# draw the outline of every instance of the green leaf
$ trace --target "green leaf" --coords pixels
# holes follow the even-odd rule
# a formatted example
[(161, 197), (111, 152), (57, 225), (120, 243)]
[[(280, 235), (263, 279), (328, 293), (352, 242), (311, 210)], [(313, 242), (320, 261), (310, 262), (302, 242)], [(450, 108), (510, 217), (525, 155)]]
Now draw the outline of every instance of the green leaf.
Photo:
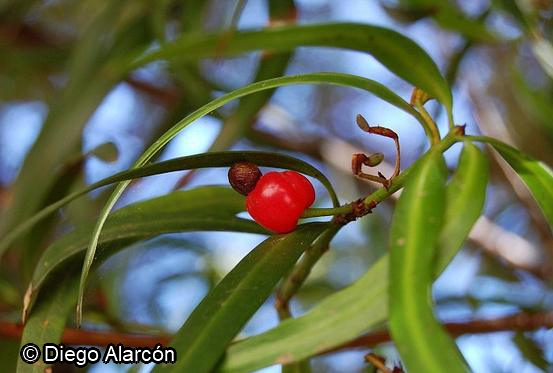
[[(424, 122), (418, 113), (402, 99), (384, 86), (374, 81), (346, 74), (328, 73), (319, 73), (277, 78), (251, 84), (231, 92), (214, 100), (200, 108), (183, 119), (165, 133), (143, 153), (133, 167), (136, 168), (144, 165), (153, 157), (172, 139), (184, 128), (197, 119), (222, 106), (229, 101), (257, 92), (282, 86), (297, 84), (318, 84), (323, 83), (361, 88), (373, 93), (377, 96), (411, 114), (421, 121)], [(126, 181), (119, 184), (107, 201), (99, 216), (88, 247), (83, 266), (81, 277), (79, 301), (77, 303), (77, 323), (79, 323), (82, 313), (82, 300), (84, 295), (88, 273), (93, 262), (97, 244), (102, 228), (109, 213), (130, 182)]]
[(468, 17), (454, 6), (446, 2), (440, 2), (441, 5), (439, 10), (433, 17), (439, 26), (447, 30), (458, 32), (469, 39), (478, 42), (487, 42), (491, 43), (500, 41), (500, 37), (488, 28), (484, 20), (474, 19)]
[(376, 325), (382, 324), (386, 319), (388, 307), (387, 285), (388, 256), (387, 255), (376, 262), (363, 276), (352, 285), (327, 297), (306, 314), (294, 319), (288, 319), (280, 323), (277, 327), (259, 335), (251, 337), (230, 346), (220, 370), (226, 373), (250, 372), (268, 366), (276, 364), (287, 364), (327, 351), (336, 346), (352, 339)]
[(19, 341), (6, 339), (2, 339), (0, 342), (0, 361), (2, 361), (2, 368), (7, 371), (11, 372), (15, 371), (18, 363), (21, 359), (19, 354), (20, 350)]
[(300, 256), (328, 225), (324, 223), (313, 223), (301, 227), (289, 234), (270, 237), (249, 253), (204, 299), (196, 308), (170, 344), (177, 349), (178, 361), (172, 365), (159, 365), (154, 368), (154, 372), (164, 371), (206, 373), (211, 372), (223, 354), (227, 346), (270, 294), (276, 284), (290, 269)]
[(446, 204), (445, 184), (447, 175), (445, 163), (441, 153), (432, 150), (409, 176), (395, 210), (391, 230), (390, 245), (389, 292), (389, 314), (390, 332), (403, 361), (409, 371), (440, 372), (467, 372), (468, 368), (454, 342), (433, 315), (432, 298), (432, 282), (439, 237)]
[[(28, 343), (35, 343), (42, 351), (42, 346), (46, 343), (59, 343), (69, 314), (75, 303), (75, 300), (78, 293), (78, 288), (75, 276), (79, 273), (72, 269), (65, 269), (56, 273), (46, 285), (43, 291), (36, 301), (33, 312), (30, 316), (25, 325), (21, 341), (21, 347)], [(17, 361), (17, 373), (43, 373), (49, 365), (43, 362), (43, 354), (37, 363), (33, 364), (27, 364), (19, 357)]]
[(532, 364), (538, 368), (545, 372), (550, 368), (550, 365), (544, 356), (544, 353), (541, 347), (532, 339), (528, 337), (522, 332), (518, 332), (514, 334), (512, 339), (514, 344), (516, 345), (523, 356)]
[(401, 22), (411, 23), (426, 17), (432, 17), (438, 25), (444, 29), (458, 32), (470, 40), (481, 42), (495, 42), (499, 41), (500, 37), (488, 29), (483, 19), (477, 18), (470, 18), (449, 1), (433, 0), (422, 3), (411, 2), (393, 6), (382, 4), (383, 7), (389, 15)]
[(444, 216), (444, 225), (439, 237), (439, 254), (433, 275), (437, 276), (450, 262), (468, 236), (472, 227), (481, 214), (484, 206), (489, 169), (487, 158), (477, 147), (470, 142), (466, 141), (460, 156), (456, 172), (446, 190), (447, 203)]
[[(116, 211), (108, 218), (105, 229), (99, 243), (102, 249), (99, 253), (100, 259), (104, 259), (132, 243), (167, 233), (190, 231), (231, 231), (267, 234), (266, 230), (249, 220), (238, 218), (234, 215), (245, 210), (245, 198), (229, 188), (213, 186), (209, 186), (190, 190), (170, 193), (164, 196), (129, 205)], [(32, 278), (26, 297), (26, 303), (24, 313), (28, 312), (29, 306), (48, 277), (56, 270), (75, 264), (74, 260), (82, 259), (93, 225), (88, 225), (80, 228), (64, 236), (51, 245), (43, 254), (39, 261)]]
[(87, 154), (92, 155), (105, 162), (110, 163), (117, 161), (119, 154), (117, 147), (113, 142), (109, 142), (102, 144), (97, 147)]
[[(72, 154), (82, 138), (82, 129), (90, 116), (120, 77), (114, 74), (111, 70), (106, 68), (107, 63), (113, 55), (119, 53), (126, 55), (125, 51), (140, 45), (134, 38), (143, 34), (131, 26), (141, 25), (140, 15), (143, 11), (133, 11), (131, 15), (122, 16), (126, 7), (141, 8), (123, 1), (112, 1), (101, 5), (97, 15), (75, 45), (69, 64), (68, 82), (58, 96), (54, 98), (46, 120), (36, 141), (26, 157), (25, 161), (12, 188), (14, 195), (8, 209), (0, 220), (0, 236), (4, 236), (40, 209), (57, 178), (59, 168)], [(38, 189), (37, 180), (41, 181)]]
[(17, 238), (44, 218), (79, 197), (95, 189), (125, 180), (130, 180), (142, 177), (183, 170), (219, 167), (228, 167), (238, 161), (250, 161), (262, 166), (266, 166), (294, 170), (316, 178), (323, 184), (328, 191), (335, 206), (339, 204), (336, 194), (327, 178), (314, 167), (299, 159), (276, 153), (253, 151), (229, 151), (225, 152), (214, 152), (176, 158), (121, 172), (99, 181), (78, 192), (73, 193), (46, 207), (12, 231), (0, 240), (0, 254), (4, 252)]
[(543, 212), (550, 226), (553, 227), (553, 172), (550, 167), (545, 164), (498, 140), (484, 136), (470, 136), (469, 138), (476, 141), (482, 141), (487, 143), (493, 147), (514, 170), (520, 177), (526, 185)]
[(309, 359), (305, 360), (304, 360), (286, 365), (282, 366), (282, 370), (281, 373), (310, 373), (312, 372), (310, 363)]
[(450, 110), (452, 103), (451, 93), (448, 85), (435, 64), (425, 51), (410, 39), (392, 30), (376, 26), (351, 23), (338, 23), (334, 24), (296, 25), (277, 27), (256, 31), (242, 31), (234, 33), (231, 41), (222, 48), (218, 42), (225, 35), (188, 34), (173, 42), (163, 45), (157, 50), (138, 57), (131, 67), (135, 68), (159, 59), (184, 60), (215, 56), (224, 57), (261, 49), (273, 52), (288, 51), (300, 46), (311, 46), (343, 48), (366, 52), (370, 54), (395, 74), (423, 90), (440, 101)]

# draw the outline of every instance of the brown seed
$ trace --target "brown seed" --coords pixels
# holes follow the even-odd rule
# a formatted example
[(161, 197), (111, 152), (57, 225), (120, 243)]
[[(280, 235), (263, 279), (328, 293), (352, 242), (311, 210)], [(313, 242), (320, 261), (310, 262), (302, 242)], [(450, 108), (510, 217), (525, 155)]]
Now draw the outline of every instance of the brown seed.
[(254, 164), (250, 162), (237, 162), (229, 169), (228, 176), (229, 181), (234, 190), (238, 192), (243, 195), (248, 195), (255, 187), (258, 181), (262, 174), (258, 167)]

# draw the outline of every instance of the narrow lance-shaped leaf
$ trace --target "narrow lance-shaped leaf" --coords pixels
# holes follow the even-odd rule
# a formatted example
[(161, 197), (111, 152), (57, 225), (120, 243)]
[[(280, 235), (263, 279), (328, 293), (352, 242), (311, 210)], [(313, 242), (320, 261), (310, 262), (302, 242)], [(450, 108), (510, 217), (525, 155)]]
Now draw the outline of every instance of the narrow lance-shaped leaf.
[(468, 236), (472, 227), (480, 216), (484, 206), (488, 181), (489, 165), (486, 157), (479, 148), (470, 142), (466, 141), (459, 159), (457, 169), (454, 176), (447, 187), (446, 194), (447, 203), (444, 218), (444, 225), (439, 237), (439, 253), (434, 273), (437, 277), (453, 258)]
[[(235, 214), (245, 209), (244, 197), (229, 188), (209, 186), (186, 191), (175, 192), (164, 196), (126, 206), (117, 211), (108, 219), (105, 232), (100, 243), (102, 249), (97, 263), (101, 263), (104, 259), (137, 241), (150, 238), (160, 234), (185, 231), (222, 230), (265, 234), (267, 232), (252, 221), (236, 218)], [(26, 323), (21, 345), (32, 342), (41, 347), (45, 343), (59, 343), (66, 321), (77, 299), (79, 272), (75, 270), (75, 259), (84, 252), (92, 226), (88, 226), (66, 235), (48, 248), (41, 258), (33, 278), (33, 285), (26, 298), (26, 311), (30, 310), (30, 305), (34, 303), (30, 316)], [(19, 358), (18, 372), (43, 372), (47, 366), (41, 362), (33, 365), (24, 364)]]
[[(366, 90), (413, 115), (421, 121), (420, 115), (406, 102), (387, 88), (374, 81), (346, 74), (326, 73), (319, 73), (277, 78), (251, 84), (220, 97), (212, 101), (189, 115), (165, 133), (143, 153), (133, 167), (136, 168), (144, 165), (184, 128), (197, 119), (220, 107), (230, 101), (260, 91), (293, 84), (318, 84), (323, 83), (355, 87)], [(128, 185), (128, 181), (119, 184), (106, 203), (99, 216), (86, 254), (81, 276), (79, 298), (77, 305), (77, 323), (80, 323), (82, 311), (82, 301), (85, 289), (87, 276), (93, 261), (101, 230), (109, 213)]]
[(252, 151), (229, 151), (205, 153), (172, 159), (121, 172), (101, 180), (80, 191), (71, 194), (45, 208), (16, 228), (0, 240), (0, 253), (6, 250), (12, 242), (44, 218), (79, 197), (91, 191), (101, 187), (122, 181), (176, 171), (215, 167), (228, 167), (238, 161), (250, 161), (259, 165), (294, 170), (316, 178), (325, 186), (329, 193), (334, 205), (338, 206), (339, 202), (330, 182), (321, 172), (306, 162), (292, 157), (276, 153)]
[[(101, 247), (99, 259), (106, 258), (132, 243), (157, 236), (162, 234), (189, 231), (229, 231), (267, 234), (268, 232), (252, 221), (235, 217), (236, 214), (245, 210), (244, 197), (227, 187), (209, 186), (189, 190), (176, 192), (156, 198), (132, 204), (122, 208), (110, 215), (100, 242)], [(34, 272), (27, 296), (26, 306), (30, 305), (43, 284), (54, 271), (75, 265), (75, 259), (82, 258), (93, 226), (89, 225), (80, 228), (64, 236), (52, 244), (42, 255)], [(29, 310), (27, 306), (25, 312)]]
[(206, 373), (211, 372), (224, 353), (227, 346), (271, 293), (276, 284), (290, 269), (300, 256), (328, 225), (324, 223), (313, 223), (301, 227), (289, 234), (270, 237), (249, 253), (204, 299), (196, 308), (170, 344), (177, 349), (178, 361), (172, 365), (159, 365), (154, 368), (154, 372), (164, 371)]
[(483, 136), (470, 136), (471, 139), (485, 142), (492, 146), (503, 157), (520, 177), (526, 185), (543, 212), (550, 226), (553, 227), (553, 171), (549, 166), (542, 162), (533, 158), (510, 146), (495, 139)]
[(390, 244), (389, 289), (389, 319), (391, 335), (407, 368), (414, 372), (467, 372), (468, 368), (454, 342), (433, 315), (431, 291), (438, 241), (445, 209), (445, 185), (447, 174), (444, 160), (440, 152), (432, 151), (410, 175), (395, 210), (391, 229)]
[[(58, 272), (46, 286), (44, 291), (36, 302), (36, 306), (34, 312), (26, 323), (21, 340), (21, 347), (29, 343), (34, 343), (41, 351), (44, 343), (59, 343), (69, 314), (75, 303), (76, 297), (78, 293), (78, 284), (76, 280), (77, 271), (69, 269), (65, 269), (62, 271)], [(28, 364), (18, 357), (17, 366), (17, 373), (44, 373), (49, 366), (49, 364), (44, 363), (44, 350), (40, 358), (35, 364)]]
[[(11, 231), (38, 210), (58, 177), (57, 170), (72, 153), (82, 138), (82, 129), (90, 116), (111, 88), (120, 79), (106, 65), (111, 57), (123, 51), (136, 48), (140, 45), (143, 32), (137, 32), (137, 25), (143, 25), (141, 16), (146, 8), (120, 1), (102, 3), (100, 12), (91, 21), (89, 25), (76, 44), (69, 62), (68, 80), (51, 106), (46, 120), (36, 141), (27, 156), (13, 188), (14, 194), (8, 210), (0, 217), (0, 235), (4, 235)], [(132, 15), (124, 10), (132, 6), (134, 10)], [(37, 189), (37, 180), (41, 182)]]
[(140, 56), (131, 66), (135, 68), (158, 59), (165, 59), (184, 60), (201, 57), (209, 57), (216, 53), (220, 56), (231, 56), (236, 54), (270, 47), (269, 51), (286, 51), (301, 46), (314, 46), (342, 48), (362, 51), (370, 54), (395, 74), (423, 90), (443, 103), (446, 107), (451, 108), (452, 100), (450, 89), (435, 64), (425, 51), (410, 39), (392, 30), (376, 26), (351, 23), (338, 23), (334, 24), (302, 25), (293, 25), (273, 28), (257, 31), (241, 31), (234, 34), (231, 41), (222, 49), (217, 42), (222, 36), (218, 34), (210, 35), (185, 35), (174, 42), (163, 45), (160, 49)]
[[(302, 317), (285, 321), (275, 328), (263, 333), (232, 345), (229, 349), (221, 369), (225, 373), (248, 372), (275, 364), (284, 364), (306, 358), (331, 349), (350, 340), (371, 329), (382, 325), (388, 317), (388, 279), (389, 257), (387, 253), (352, 285), (327, 297)], [(481, 200), (484, 196), (487, 165), (481, 152), (473, 146), (468, 146), (463, 150), (456, 173), (447, 188), (447, 202), (444, 226), (440, 236), (441, 245), (436, 264), (435, 276), (439, 275), (462, 244), (475, 221), (481, 208)], [(465, 211), (456, 211), (463, 202)], [(456, 192), (459, 188), (463, 189), (461, 193)]]

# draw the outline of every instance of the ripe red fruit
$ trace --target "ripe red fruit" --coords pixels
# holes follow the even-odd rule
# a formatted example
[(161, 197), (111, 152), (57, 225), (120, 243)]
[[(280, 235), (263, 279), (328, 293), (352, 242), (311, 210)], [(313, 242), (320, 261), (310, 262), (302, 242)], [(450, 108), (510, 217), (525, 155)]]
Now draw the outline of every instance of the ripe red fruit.
[(306, 208), (312, 205), (315, 199), (315, 192), (313, 186), (307, 178), (300, 174), (294, 171), (286, 171), (282, 172), (270, 172), (262, 176), (257, 183), (254, 189), (248, 195), (246, 199), (246, 206), (249, 213), (257, 223), (270, 230), (277, 233), (287, 233), (293, 231), (297, 224), (299, 218)]

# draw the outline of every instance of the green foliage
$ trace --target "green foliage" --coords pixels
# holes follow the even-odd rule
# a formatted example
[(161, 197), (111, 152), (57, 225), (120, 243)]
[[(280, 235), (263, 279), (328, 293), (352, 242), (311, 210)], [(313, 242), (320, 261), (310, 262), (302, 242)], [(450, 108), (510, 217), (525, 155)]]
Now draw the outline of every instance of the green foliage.
[[(232, 42), (220, 49), (218, 42), (220, 35), (185, 35), (174, 42), (166, 44), (158, 50), (139, 57), (134, 61), (132, 66), (136, 67), (160, 59), (166, 59), (185, 60), (191, 58), (205, 57), (216, 54), (220, 56), (228, 56), (252, 50), (267, 49), (272, 52), (286, 51), (299, 46), (321, 46), (351, 49), (369, 53), (385, 66), (400, 77), (429, 93), (433, 97), (437, 99), (450, 110), (452, 105), (452, 99), (450, 89), (435, 64), (425, 51), (410, 39), (390, 29), (369, 25), (342, 23), (344, 24), (331, 24), (291, 26), (286, 26), (265, 30), (249, 32), (238, 32), (233, 35)], [(411, 62), (417, 60), (417, 65)]]
[(474, 139), (486, 142), (493, 146), (509, 164), (520, 177), (529, 189), (542, 211), (548, 221), (550, 226), (553, 226), (553, 204), (550, 202), (553, 201), (553, 172), (549, 166), (531, 157), (508, 145), (491, 138), (481, 137), (474, 137)]
[(253, 151), (219, 152), (204, 153), (191, 156), (181, 157), (151, 164), (121, 172), (101, 180), (79, 191), (74, 192), (46, 207), (16, 228), (0, 240), (0, 255), (4, 252), (17, 238), (49, 215), (76, 199), (99, 188), (123, 181), (149, 176), (184, 170), (221, 167), (229, 167), (234, 163), (240, 161), (254, 161), (260, 166), (269, 166), (294, 170), (316, 178), (326, 187), (335, 206), (339, 204), (336, 194), (327, 178), (318, 170), (304, 161), (284, 155), (273, 153)]
[(228, 344), (267, 298), (280, 278), (288, 272), (298, 258), (327, 226), (321, 222), (299, 228), (291, 234), (270, 237), (250, 252), (210, 293), (197, 307), (173, 339), (172, 345), (183, 351), (174, 365), (158, 365), (153, 371), (179, 371), (210, 372), (224, 353)]
[[(249, 338), (230, 347), (221, 371), (228, 372), (248, 372), (276, 362), (296, 361), (329, 349), (354, 338), (367, 330), (379, 328), (388, 318), (388, 282), (389, 258), (387, 254), (379, 260), (358, 280), (352, 285), (329, 296), (317, 305), (307, 314), (301, 317), (283, 322), (277, 327), (258, 336)], [(439, 249), (436, 264), (434, 278), (441, 273), (461, 246), (478, 216), (476, 212), (482, 209), (483, 196), (485, 191), (486, 169), (486, 160), (480, 151), (473, 145), (469, 143), (462, 152), (459, 168), (446, 189), (447, 200), (444, 225), (442, 229)], [(464, 205), (462, 211), (452, 212), (460, 205)], [(456, 193), (463, 184), (463, 194)], [(473, 191), (474, 195), (464, 192)], [(447, 233), (449, 240), (445, 239)]]
[(446, 205), (444, 215), (444, 222), (438, 240), (439, 252), (435, 269), (435, 275), (439, 274), (449, 263), (466, 240), (472, 227), (480, 216), (484, 206), (488, 181), (488, 162), (484, 154), (471, 142), (466, 141), (459, 159), (458, 167), (452, 179), (446, 188)]
[[(368, 79), (360, 78), (352, 75), (331, 73), (320, 73), (271, 79), (267, 81), (257, 82), (231, 92), (214, 100), (190, 114), (172, 127), (150, 146), (135, 163), (134, 168), (145, 165), (152, 158), (172, 139), (184, 128), (196, 120), (227, 103), (232, 100), (261, 91), (293, 84), (318, 84), (323, 83), (361, 88), (375, 94), (378, 97), (412, 114), (416, 117), (420, 117), (405, 101), (380, 84)], [(93, 261), (101, 231), (109, 213), (130, 182), (126, 181), (118, 185), (107, 201), (99, 216), (88, 246), (83, 267), (80, 284), (79, 299), (77, 306), (77, 320), (80, 324), (82, 313), (82, 300), (84, 296), (87, 278)]]
[[(223, 15), (213, 1), (85, 1), (79, 2), (0, 2), (0, 79), (0, 117), (17, 100), (40, 100), (48, 109), (46, 119), (13, 184), (0, 190), (1, 322), (12, 323), (21, 311), (25, 325), (19, 342), (0, 340), (0, 353), (5, 369), (40, 373), (48, 367), (41, 361), (29, 366), (16, 356), (16, 345), (59, 343), (76, 303), (78, 327), (84, 314), (87, 327), (102, 320), (104, 328), (120, 332), (152, 332), (162, 326), (135, 325), (108, 310), (116, 303), (123, 313), (126, 306), (114, 291), (105, 291), (92, 312), (82, 312), (88, 277), (108, 260), (121, 261), (115, 254), (155, 237), (184, 232), (234, 232), (269, 236), (228, 272), (213, 262), (209, 239), (198, 246), (196, 236), (175, 239), (175, 248), (190, 250), (208, 264), (185, 273), (167, 274), (155, 288), (190, 275), (202, 278), (210, 289), (170, 342), (178, 353), (175, 365), (157, 365), (153, 371), (220, 372), (249, 372), (279, 363), (285, 372), (310, 372), (313, 357), (350, 346), (346, 344), (363, 335), (388, 328), (403, 363), (410, 372), (462, 372), (470, 370), (456, 345), (435, 315), (435, 310), (452, 299), (432, 299), (432, 286), (460, 250), (474, 237), (470, 232), (479, 223), (488, 197), (486, 217), (505, 225), (501, 214), (523, 219), (509, 234), (524, 232), (523, 244), (547, 247), (553, 223), (553, 172), (551, 168), (551, 63), (550, 6), (498, 0), (473, 13), (454, 1), (404, 0), (379, 5), (395, 20), (403, 23), (403, 31), (362, 23), (313, 23), (293, 1), (266, 0), (269, 25), (250, 31), (239, 26), (245, 1), (225, 2)], [(198, 169), (228, 168), (238, 161), (250, 161), (260, 166), (293, 170), (317, 179), (326, 189), (332, 206), (306, 209), (302, 223), (288, 235), (273, 235), (245, 216), (245, 198), (226, 186), (203, 186), (171, 192), (113, 210), (132, 182), (150, 176), (191, 169), (177, 187), (185, 186)], [(397, 148), (398, 166), (390, 180), (378, 172), (383, 164), (353, 164), (356, 175), (377, 183), (377, 189), (366, 195), (344, 191), (353, 184), (350, 165), (339, 163), (345, 174), (328, 167), (342, 152), (351, 153), (345, 142), (360, 148), (366, 145), (351, 128), (333, 122), (349, 110), (351, 89), (341, 97), (329, 94), (327, 86), (353, 88), (404, 112), (428, 136), (418, 146), (420, 153)], [(133, 155), (112, 137), (88, 152), (81, 149), (87, 138), (84, 126), (115, 86), (132, 90), (143, 108), (136, 129), (141, 145)], [(297, 50), (304, 47), (357, 51), (372, 57), (398, 79), (392, 82), (336, 72), (301, 72), (323, 70), (316, 64), (297, 67)], [(293, 124), (294, 109), (272, 99), (277, 88), (299, 86), (317, 86), (314, 96), (320, 107), (312, 116), (317, 125), (276, 125), (268, 131), (254, 124), (264, 109), (273, 109), (272, 115)], [(161, 161), (154, 160), (187, 126), (208, 115), (219, 120), (223, 126), (207, 152)], [(479, 267), (489, 277), (520, 281), (519, 271), (529, 272), (549, 293), (552, 279), (545, 270), (507, 262), (518, 271), (503, 266), (506, 258), (494, 259), (499, 251), (474, 240), (486, 253), (490, 269)], [(487, 155), (473, 143), (487, 142), (510, 166), (527, 187), (539, 210), (525, 199), (519, 205), (497, 166), (490, 173)], [(262, 333), (235, 340), (277, 287), (276, 303), (280, 324)], [(454, 118), (452, 90), (461, 78), (468, 89), (477, 128), (469, 130), (495, 137), (465, 135), (464, 117)], [(526, 361), (545, 371), (548, 361), (534, 336), (517, 332), (511, 340)], [(379, 209), (379, 231), (357, 245), (346, 240), (344, 227), (370, 217), (373, 209)], [(134, 166), (91, 184), (85, 181), (89, 159), (119, 167), (119, 161)], [(386, 136), (406, 145), (403, 129), (397, 134), (380, 123), (366, 127), (363, 136)], [(250, 71), (240, 64), (240, 85), (225, 65), (229, 58), (258, 59)], [(487, 79), (465, 73), (462, 62), (470, 58), (486, 65)], [(435, 62), (414, 39), (426, 44), (439, 41), (444, 60)], [(489, 17), (509, 17), (518, 39), (488, 21)], [(462, 147), (459, 159), (446, 168), (443, 153), (456, 144)], [(133, 270), (130, 250), (120, 274), (109, 278), (110, 287)], [(314, 285), (324, 290), (305, 306), (302, 290)], [(453, 48), (448, 38), (429, 37), (437, 30), (445, 30), (461, 41)], [(425, 19), (432, 32), (421, 35), (410, 25)], [(367, 241), (374, 247), (384, 247), (387, 241), (390, 251), (365, 255)], [(461, 300), (479, 306), (489, 301), (467, 293)], [(231, 150), (233, 146), (256, 149), (268, 144), (275, 152)], [(404, 99), (404, 84), (417, 89), (410, 102)], [(342, 282), (334, 283), (329, 273), (339, 268)], [(504, 297), (500, 300), (520, 308), (522, 303)], [(440, 105), (426, 111), (425, 104), (433, 99)], [(368, 111), (379, 121), (379, 113), (368, 102)], [(221, 79), (209, 72), (216, 70), (230, 79)], [(532, 308), (547, 307), (543, 297)], [(334, 249), (316, 266), (326, 249)], [(155, 299), (148, 299), (148, 307), (157, 307)], [(504, 79), (504, 71), (512, 72), (512, 79)], [(386, 203), (398, 196), (397, 205)], [(543, 261), (551, 261), (544, 249)], [(517, 143), (523, 151), (506, 143)]]
[[(102, 248), (101, 257), (106, 258), (130, 244), (166, 233), (203, 230), (212, 231), (232, 231), (264, 234), (269, 233), (251, 221), (234, 216), (245, 209), (244, 198), (229, 188), (212, 186), (171, 193), (160, 197), (130, 205), (117, 211), (109, 217), (106, 223), (106, 228), (99, 242)], [(44, 253), (39, 261), (32, 279), (27, 295), (30, 301), (37, 295), (38, 291), (49, 276), (55, 271), (75, 267), (75, 259), (82, 259), (93, 225), (88, 224), (63, 237), (48, 248)]]
[(446, 203), (445, 183), (447, 174), (444, 160), (441, 154), (433, 151), (420, 163), (407, 180), (394, 214), (390, 237), (389, 300), (390, 308), (389, 313), (390, 331), (404, 362), (410, 371), (442, 372), (446, 370), (454, 372), (463, 372), (468, 371), (467, 367), (455, 345), (433, 315), (431, 286), (439, 237), (442, 225)]

